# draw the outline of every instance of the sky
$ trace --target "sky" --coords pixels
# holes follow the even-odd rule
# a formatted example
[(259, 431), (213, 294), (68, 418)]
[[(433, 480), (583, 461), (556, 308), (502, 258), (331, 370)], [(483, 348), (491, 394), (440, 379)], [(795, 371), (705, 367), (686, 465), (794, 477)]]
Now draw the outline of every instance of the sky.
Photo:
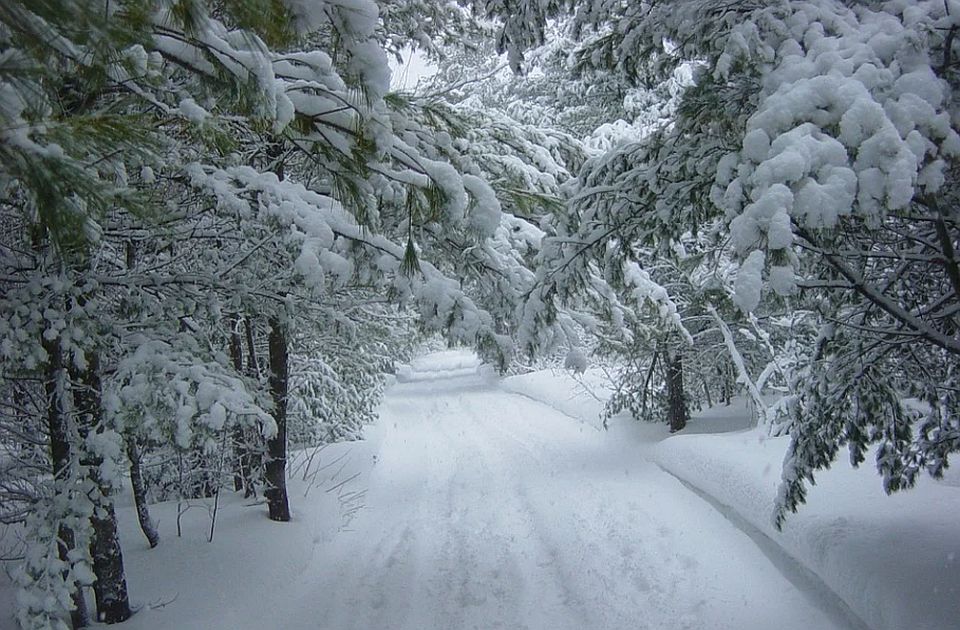
[(391, 56), (389, 60), (392, 74), (391, 85), (392, 89), (411, 89), (415, 87), (420, 79), (431, 76), (437, 69), (423, 54), (418, 51), (407, 49), (402, 54), (404, 59), (403, 63), (398, 63), (396, 59)]

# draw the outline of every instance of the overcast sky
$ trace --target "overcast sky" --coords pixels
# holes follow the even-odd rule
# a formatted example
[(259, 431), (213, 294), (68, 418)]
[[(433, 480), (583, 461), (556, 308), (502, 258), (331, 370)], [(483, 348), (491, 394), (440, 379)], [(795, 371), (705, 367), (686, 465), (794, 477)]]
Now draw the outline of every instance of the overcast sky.
[(392, 89), (413, 89), (421, 78), (430, 76), (436, 72), (436, 67), (431, 63), (418, 51), (405, 50), (403, 54), (404, 62), (399, 65), (394, 57), (389, 57), (392, 74), (391, 85)]

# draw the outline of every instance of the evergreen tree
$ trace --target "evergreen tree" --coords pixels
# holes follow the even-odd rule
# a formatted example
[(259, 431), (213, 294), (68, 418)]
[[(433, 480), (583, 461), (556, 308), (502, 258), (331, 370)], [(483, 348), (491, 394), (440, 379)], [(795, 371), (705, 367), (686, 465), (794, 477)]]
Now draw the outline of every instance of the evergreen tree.
[[(956, 339), (954, 271), (958, 234), (950, 203), (956, 151), (953, 45), (956, 19), (947, 4), (894, 2), (885, 4), (815, 0), (808, 2), (724, 2), (694, 0), (672, 3), (580, 3), (574, 10), (565, 3), (483, 3), (482, 10), (502, 22), (501, 44), (520, 67), (523, 50), (541, 42), (552, 18), (569, 14), (571, 30), (594, 48), (589, 58), (631, 80), (665, 81), (683, 64), (693, 64), (693, 83), (683, 91), (671, 122), (639, 143), (614, 149), (603, 161), (614, 169), (595, 163), (581, 176), (582, 196), (595, 198), (576, 217), (573, 243), (559, 242), (545, 277), (562, 268), (587, 284), (590, 264), (575, 264), (576, 256), (602, 261), (626, 257), (632, 249), (605, 247), (609, 242), (650, 244), (660, 256), (685, 234), (721, 225), (720, 242), (736, 264), (733, 300), (744, 314), (787, 306), (812, 317), (819, 341), (813, 353), (791, 353), (804, 363), (795, 368), (790, 403), (792, 445), (785, 465), (777, 522), (804, 500), (805, 485), (847, 445), (855, 464), (862, 462), (868, 445), (878, 443), (877, 465), (888, 491), (911, 486), (922, 469), (938, 477), (958, 447), (958, 410), (955, 394)], [(545, 282), (530, 306), (550, 314), (550, 302), (566, 290)], [(911, 395), (924, 400), (924, 412), (908, 410), (901, 401)]]
[[(385, 363), (346, 360), (353, 349), (326, 343), (330, 326), (352, 327), (358, 337), (384, 338), (362, 303), (372, 294), (388, 294), (403, 314), (416, 311), (425, 330), (445, 331), (452, 341), (474, 344), (503, 365), (512, 353), (510, 337), (481, 302), (494, 296), (479, 280), (484, 272), (509, 281), (519, 264), (504, 233), (496, 193), (472, 170), (464, 147), (456, 148), (437, 129), (410, 122), (389, 96), (385, 53), (413, 24), (414, 4), (381, 15), (372, 2), (316, 6), (270, 2), (43, 1), (5, 3), (0, 10), (0, 41), (7, 52), (0, 70), (0, 180), (3, 223), (0, 337), (4, 400), (25, 394), (31, 378), (43, 383), (42, 402), (23, 409), (35, 426), (48, 425), (49, 455), (22, 443), (23, 459), (43, 457), (50, 473), (18, 467), (8, 478), (24, 478), (35, 486), (21, 515), (36, 540), (20, 573), (22, 626), (42, 627), (85, 624), (81, 588), (93, 584), (100, 620), (114, 623), (129, 614), (112, 498), (125, 452), (134, 472), (139, 458), (174, 452), (181, 470), (197, 469), (177, 483), (176, 496), (210, 495), (231, 480), (222, 464), (228, 449), (237, 448), (247, 491), (255, 481), (256, 455), (264, 449), (271, 517), (286, 520), (285, 454), (288, 412), (310, 406), (309, 379), (290, 372), (311, 349), (320, 345), (337, 371), (327, 372), (338, 391), (353, 390), (353, 402), (336, 408), (348, 417), (326, 419), (331, 436), (369, 416)], [(437, 246), (447, 241), (483, 253), (474, 267), (476, 285), (464, 286), (453, 276), (463, 249)], [(246, 368), (234, 333), (239, 319), (247, 324)], [(513, 288), (491, 304), (509, 312)], [(381, 340), (360, 346), (383, 357)], [(459, 12), (443, 25), (469, 23)], [(150, 495), (153, 479), (137, 495)]]

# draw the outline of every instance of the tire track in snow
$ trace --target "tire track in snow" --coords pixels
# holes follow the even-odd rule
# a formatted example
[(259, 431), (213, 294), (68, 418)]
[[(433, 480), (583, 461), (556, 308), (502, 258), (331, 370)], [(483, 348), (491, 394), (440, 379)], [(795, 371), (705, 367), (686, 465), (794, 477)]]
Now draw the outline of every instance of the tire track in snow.
[(551, 408), (499, 390), (479, 376), (456, 376), (439, 380), (420, 378), (395, 386), (385, 398), (380, 421), (383, 434), (378, 461), (371, 476), (367, 505), (352, 534), (337, 537), (326, 551), (331, 566), (316, 570), (316, 598), (289, 627), (378, 630), (439, 630), (508, 628), (517, 630), (648, 629), (826, 630), (844, 627), (826, 620), (794, 591), (767, 602), (782, 580), (748, 539), (697, 497), (678, 490), (672, 480), (635, 452), (625, 476), (623, 448), (611, 448), (609, 435), (572, 421)]
[[(645, 528), (638, 528), (636, 522), (625, 522), (622, 517), (599, 502), (588, 510), (589, 518), (584, 518), (582, 510), (575, 510), (570, 516), (578, 548), (589, 548), (593, 557), (599, 561), (589, 562), (588, 571), (604, 584), (604, 590), (616, 594), (609, 599), (616, 602), (633, 603), (634, 607), (599, 608), (596, 613), (604, 618), (603, 627), (637, 628), (636, 610), (643, 608), (669, 611), (668, 617), (679, 621), (681, 627), (698, 627), (698, 614), (706, 599), (688, 601), (686, 606), (678, 606), (681, 593), (695, 588), (702, 593), (709, 590), (709, 583), (699, 584), (689, 576), (701, 570), (696, 559), (678, 552), (678, 540), (671, 530), (676, 524), (643, 510), (638, 514), (650, 524)], [(546, 438), (543, 432), (532, 430), (523, 423), (487, 421), (486, 426), (512, 442), (527, 453), (541, 466), (562, 458), (569, 446)], [(839, 610), (835, 603), (814, 588), (810, 599), (841, 627), (863, 630), (862, 623)], [(812, 589), (806, 581), (798, 581), (790, 572), (785, 573), (782, 563), (772, 562), (778, 571), (806, 595)], [(518, 484), (516, 493), (526, 502), (530, 512), (537, 512), (524, 485)], [(648, 576), (644, 570), (643, 561), (654, 559), (659, 571), (656, 576)], [(588, 443), (601, 438), (594, 431), (585, 435), (577, 426), (581, 438)], [(604, 493), (588, 480), (591, 496), (598, 497)], [(656, 531), (657, 536), (651, 541), (642, 537), (643, 529)], [(602, 538), (605, 545), (597, 543), (598, 526), (603, 523)], [(661, 471), (649, 461), (644, 467), (661, 475)], [(549, 522), (549, 518), (540, 514), (540, 522)], [(666, 627), (656, 623), (651, 628)]]
[[(507, 537), (501, 537), (506, 554), (513, 559), (518, 556), (525, 561), (526, 569), (523, 581), (525, 600), (529, 606), (541, 606), (541, 611), (548, 602), (559, 615), (553, 627), (583, 628), (591, 626), (593, 621), (580, 604), (581, 598), (569, 580), (569, 567), (561, 561), (562, 554), (559, 548), (545, 536), (543, 529), (517, 478), (504, 473), (517, 467), (509, 465), (505, 454), (511, 451), (502, 443), (495, 444), (490, 440), (492, 423), (488, 415), (481, 419), (479, 409), (490, 410), (477, 399), (466, 405), (462, 393), (458, 398), (461, 416), (470, 422), (461, 425), (471, 430), (460, 435), (467, 437), (479, 456), (478, 460), (488, 472), (488, 478), (495, 481), (492, 485), (497, 496), (497, 511), (487, 511), (487, 518), (494, 521), (494, 525), (512, 533)], [(482, 399), (481, 395), (473, 394), (471, 398)], [(505, 515), (513, 515), (514, 519), (506, 520)], [(538, 578), (531, 583), (530, 577)]]
[[(539, 535), (563, 573), (570, 575), (586, 573), (590, 578), (603, 584), (602, 592), (609, 595), (601, 598), (578, 592), (576, 586), (566, 585), (567, 600), (575, 600), (584, 620), (595, 627), (640, 629), (651, 627), (638, 617), (637, 610), (652, 608), (662, 610), (667, 607), (671, 593), (658, 586), (652, 587), (640, 564), (644, 553), (635, 553), (636, 541), (629, 541), (614, 528), (609, 528), (602, 539), (597, 536), (596, 524), (583, 517), (580, 510), (575, 508), (567, 513), (567, 519), (573, 526), (573, 546), (568, 539), (562, 542), (559, 536), (542, 525), (552, 522), (551, 517), (535, 505), (530, 488), (518, 477), (514, 490), (526, 509), (541, 525), (538, 529)], [(549, 475), (550, 463), (563, 460), (564, 449), (532, 432), (521, 437), (515, 429), (524, 425), (487, 421), (484, 428), (505, 438), (529, 455)], [(564, 424), (557, 426), (588, 441), (594, 439), (597, 434), (583, 436), (578, 424), (574, 431)], [(566, 558), (563, 549), (568, 546), (585, 551), (576, 558)], [(608, 543), (614, 539), (619, 542), (611, 554), (609, 549), (604, 555), (598, 542)], [(591, 505), (591, 514), (604, 517), (602, 506), (598, 511)], [(625, 567), (627, 558), (637, 560)], [(651, 601), (653, 595), (658, 601)]]
[[(445, 523), (443, 549), (436, 556), (441, 566), (442, 583), (438, 585), (437, 593), (444, 615), (443, 627), (466, 627), (468, 613), (471, 608), (482, 607), (488, 603), (488, 598), (491, 594), (495, 600), (498, 616), (516, 618), (520, 613), (519, 601), (506, 590), (494, 588), (488, 595), (480, 585), (472, 583), (489, 571), (489, 559), (474, 540), (479, 524), (471, 512), (472, 504), (464, 499), (471, 485), (468, 475), (471, 467), (465, 466), (461, 456), (453, 460), (453, 468), (445, 487), (446, 520), (438, 523)], [(454, 452), (465, 450), (462, 435), (451, 433), (451, 424), (447, 420), (458, 411), (454, 405), (446, 405), (443, 416), (436, 417), (438, 433), (443, 437), (447, 451)], [(506, 569), (513, 579), (522, 578), (514, 566), (509, 563), (504, 568), (499, 561), (494, 571), (497, 575)]]

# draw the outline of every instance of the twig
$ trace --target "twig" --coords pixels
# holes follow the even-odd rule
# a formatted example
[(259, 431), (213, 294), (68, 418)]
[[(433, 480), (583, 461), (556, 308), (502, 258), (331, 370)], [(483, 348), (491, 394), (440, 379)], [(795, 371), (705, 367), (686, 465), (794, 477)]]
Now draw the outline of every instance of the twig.
[(174, 602), (178, 599), (179, 593), (178, 591), (173, 597), (167, 600), (158, 600), (158, 602), (149, 604), (148, 607), (152, 610), (160, 609)]
[(222, 485), (222, 480), (224, 453), (226, 452), (226, 442), (227, 430), (224, 426), (221, 448), (221, 451), (219, 456), (217, 474), (217, 487), (214, 498), (214, 503), (211, 518), (210, 530), (207, 542), (212, 543), (214, 536), (215, 526), (219, 505), (219, 501)]
[(337, 490), (344, 486), (346, 484), (360, 476), (361, 472), (357, 472), (343, 481), (333, 486), (325, 491), (327, 493)]

